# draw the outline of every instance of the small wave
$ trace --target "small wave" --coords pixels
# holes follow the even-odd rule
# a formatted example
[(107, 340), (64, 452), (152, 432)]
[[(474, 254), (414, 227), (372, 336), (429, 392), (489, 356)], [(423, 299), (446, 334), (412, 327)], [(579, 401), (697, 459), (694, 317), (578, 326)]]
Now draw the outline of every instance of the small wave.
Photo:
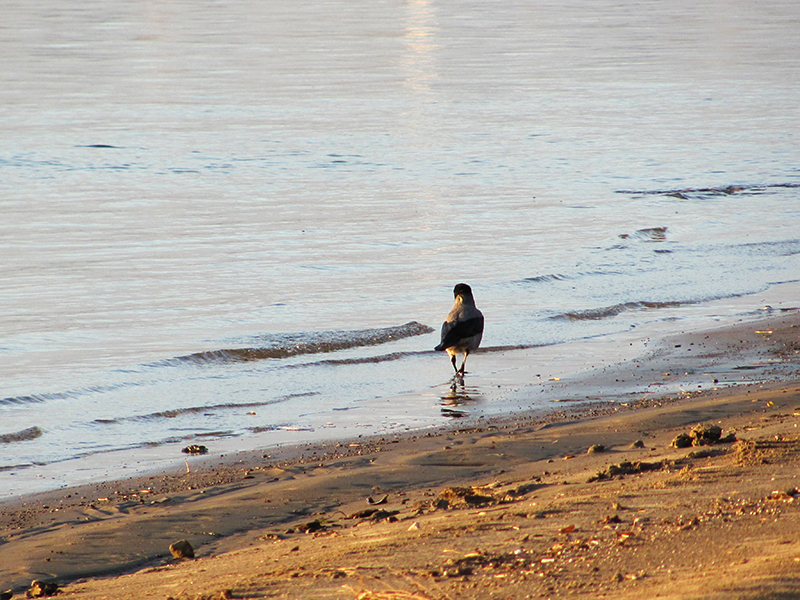
[(186, 415), (226, 410), (238, 410), (249, 409), (277, 404), (297, 398), (307, 397), (317, 395), (316, 391), (306, 393), (294, 394), (271, 400), (265, 401), (242, 403), (227, 403), (187, 407), (159, 411), (147, 414), (114, 419), (95, 420), (94, 422), (98, 424), (117, 424), (124, 421), (146, 421), (162, 419), (171, 419)]
[(359, 364), (380, 363), (398, 360), (411, 355), (420, 354), (423, 352), (397, 352), (376, 356), (363, 357), (346, 359), (332, 359), (320, 361), (314, 364), (339, 365), (352, 365)]
[(146, 440), (128, 444), (117, 447), (106, 447), (94, 449), (76, 454), (72, 456), (68, 456), (52, 460), (49, 462), (40, 464), (51, 464), (71, 460), (75, 458), (81, 458), (118, 452), (124, 450), (135, 450), (141, 448), (156, 448), (164, 445), (185, 443), (188, 441), (211, 437), (237, 437), (242, 434), (232, 431), (214, 431), (212, 432), (204, 432), (198, 433), (194, 432), (184, 435), (178, 435), (166, 437), (158, 440)]
[[(315, 362), (314, 365), (335, 365), (374, 364), (399, 360), (411, 356), (417, 356), (435, 354), (439, 354), (433, 350), (423, 350), (425, 351), (407, 352), (398, 352), (375, 356), (363, 357), (344, 359), (332, 359)], [(522, 344), (524, 345), (517, 345), (483, 347), (475, 351), (478, 353), (501, 352), (534, 348), (539, 345)], [(295, 365), (299, 368), (307, 365)]]
[(93, 386), (85, 388), (70, 390), (62, 392), (35, 394), (10, 397), (0, 399), (0, 406), (7, 405), (17, 405), (35, 403), (44, 403), (50, 401), (78, 398), (86, 394), (97, 393), (103, 393), (115, 390), (121, 388), (136, 385), (135, 383), (125, 383), (105, 386)]
[(590, 320), (600, 320), (616, 316), (626, 311), (650, 309), (659, 309), (693, 304), (697, 301), (687, 301), (683, 302), (677, 301), (657, 302), (639, 301), (618, 304), (611, 306), (579, 311), (571, 311), (550, 317), (555, 320), (566, 319), (575, 321)]
[(21, 469), (33, 467), (35, 465), (32, 463), (23, 463), (25, 464), (8, 465), (0, 466), (0, 472), (11, 471), (17, 471)]
[(621, 239), (631, 239), (649, 242), (662, 242), (666, 241), (666, 234), (669, 228), (664, 226), (665, 227), (654, 227), (641, 229), (636, 231), (632, 234), (621, 234), (617, 237)]
[(34, 426), (14, 433), (4, 434), (0, 435), (0, 443), (9, 443), (32, 440), (42, 436), (43, 434), (43, 430), (37, 426)]
[(542, 347), (551, 344), (514, 344), (516, 345), (493, 346), (482, 347), (475, 351), (477, 353), (508, 352), (518, 350), (524, 350)]
[(799, 188), (800, 184), (794, 183), (778, 183), (776, 184), (752, 185), (732, 185), (716, 187), (698, 188), (689, 188), (669, 190), (617, 190), (616, 193), (636, 195), (660, 195), (674, 197), (680, 199), (687, 199), (720, 196), (727, 196), (739, 193), (748, 193), (755, 194), (771, 188)]
[(800, 239), (788, 239), (790, 240), (769, 241), (749, 243), (731, 247), (733, 249), (742, 251), (755, 256), (763, 255), (770, 256), (791, 256), (800, 254)]
[(584, 271), (571, 274), (555, 273), (530, 277), (522, 279), (521, 281), (527, 283), (546, 283), (575, 280), (585, 277), (617, 275), (621, 274), (621, 271), (608, 270), (602, 271), (598, 270), (596, 271)]
[[(147, 448), (157, 448), (164, 445), (176, 444), (180, 444), (200, 439), (204, 437), (237, 437), (242, 434), (231, 431), (214, 431), (216, 432), (194, 433), (188, 434), (181, 436), (171, 436), (158, 440), (145, 441), (127, 446), (126, 449)], [(83, 456), (90, 456), (94, 454), (98, 454), (118, 451), (118, 448), (85, 453)]]
[(560, 274), (547, 274), (543, 275), (525, 278), (524, 281), (538, 283), (544, 283), (554, 281), (561, 281), (570, 279), (570, 277), (566, 275)]
[(378, 345), (410, 337), (431, 333), (433, 329), (425, 325), (413, 321), (400, 326), (365, 330), (333, 331), (287, 335), (275, 339), (267, 340), (272, 344), (264, 347), (224, 349), (196, 353), (172, 359), (181, 362), (215, 363), (242, 362), (269, 359), (280, 359), (309, 354), (326, 353), (358, 347)]
[(67, 393), (57, 393), (55, 394), (47, 394), (27, 395), (12, 397), (7, 397), (0, 400), (0, 406), (5, 405), (14, 405), (34, 403), (41, 403), (56, 399), (63, 399), (67, 397)]
[(274, 431), (278, 428), (275, 426), (259, 426), (257, 427), (252, 427), (246, 428), (248, 432), (259, 434), (257, 433), (262, 433), (267, 432)]

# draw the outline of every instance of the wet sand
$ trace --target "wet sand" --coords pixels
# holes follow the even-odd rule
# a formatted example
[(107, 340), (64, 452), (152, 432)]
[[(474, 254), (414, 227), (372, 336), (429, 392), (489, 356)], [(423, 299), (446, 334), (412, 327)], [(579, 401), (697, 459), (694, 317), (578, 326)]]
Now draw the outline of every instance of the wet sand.
[[(632, 393), (626, 403), (601, 402), (578, 410), (476, 423), (430, 433), (300, 447), (280, 457), (250, 453), (222, 463), (193, 463), (192, 471), (83, 486), (15, 500), (0, 506), (0, 587), (22, 593), (34, 579), (58, 582), (65, 598), (429, 598), (615, 597), (732, 598), (791, 597), (800, 583), (799, 461), (800, 457), (800, 313), (779, 310), (758, 320), (707, 332), (693, 332), (667, 340), (647, 358), (627, 364), (629, 380), (651, 381), (649, 393)], [(715, 424), (736, 439), (707, 446), (674, 449), (672, 439), (700, 423)], [(178, 561), (171, 557), (168, 545), (184, 538), (195, 547), (197, 559)], [(696, 381), (679, 394), (657, 395), (664, 382)], [(612, 388), (622, 375), (610, 372), (581, 385)], [(566, 397), (582, 395), (577, 382), (560, 382)], [(587, 451), (602, 444), (603, 452)]]

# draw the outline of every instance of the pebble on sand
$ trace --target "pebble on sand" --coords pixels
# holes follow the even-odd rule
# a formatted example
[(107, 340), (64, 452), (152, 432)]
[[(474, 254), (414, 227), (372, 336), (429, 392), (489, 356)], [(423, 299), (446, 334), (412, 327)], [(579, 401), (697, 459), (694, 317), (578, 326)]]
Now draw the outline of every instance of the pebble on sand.
[(194, 549), (188, 540), (180, 540), (170, 545), (169, 549), (175, 559), (195, 558)]
[(25, 595), (29, 598), (35, 598), (51, 596), (59, 593), (59, 588), (57, 583), (51, 582), (45, 582), (37, 580), (32, 581), (30, 588)]
[(675, 437), (672, 442), (672, 447), (679, 448), (686, 448), (692, 446), (692, 438), (687, 433), (683, 432)]
[(722, 429), (716, 425), (712, 425), (698, 424), (691, 430), (689, 434), (692, 439), (692, 444), (696, 446), (711, 445), (719, 442), (721, 437)]
[(684, 448), (694, 446), (702, 446), (718, 444), (731, 443), (736, 442), (736, 437), (733, 432), (722, 438), (722, 429), (716, 425), (698, 424), (688, 433), (679, 433), (673, 440), (671, 446), (677, 448)]

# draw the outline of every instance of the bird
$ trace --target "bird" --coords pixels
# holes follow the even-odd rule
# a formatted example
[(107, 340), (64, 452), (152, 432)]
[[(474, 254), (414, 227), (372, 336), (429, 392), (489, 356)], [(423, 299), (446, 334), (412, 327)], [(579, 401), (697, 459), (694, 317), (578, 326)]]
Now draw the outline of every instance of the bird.
[[(463, 376), (465, 372), (465, 363), (470, 352), (475, 350), (479, 347), (482, 337), (484, 326), (484, 316), (476, 306), (470, 286), (464, 283), (459, 283), (454, 288), (454, 301), (453, 308), (447, 316), (441, 330), (441, 342), (433, 349), (437, 351), (445, 351), (450, 355), (452, 364), (457, 377)], [(458, 354), (464, 354), (464, 359), (459, 369), (456, 364), (456, 358)]]

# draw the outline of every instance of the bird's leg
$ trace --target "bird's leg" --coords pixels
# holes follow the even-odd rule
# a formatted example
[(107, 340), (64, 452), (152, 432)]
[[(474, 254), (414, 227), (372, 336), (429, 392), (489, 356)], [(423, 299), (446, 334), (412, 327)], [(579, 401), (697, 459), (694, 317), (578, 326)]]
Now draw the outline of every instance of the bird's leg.
[(456, 372), (462, 376), (465, 374), (465, 364), (470, 351), (466, 350), (465, 349), (464, 355), (464, 359), (460, 368), (460, 369)]
[(456, 356), (457, 355), (453, 354), (451, 356), (451, 361), (456, 374), (457, 376), (459, 372), (456, 363)]

